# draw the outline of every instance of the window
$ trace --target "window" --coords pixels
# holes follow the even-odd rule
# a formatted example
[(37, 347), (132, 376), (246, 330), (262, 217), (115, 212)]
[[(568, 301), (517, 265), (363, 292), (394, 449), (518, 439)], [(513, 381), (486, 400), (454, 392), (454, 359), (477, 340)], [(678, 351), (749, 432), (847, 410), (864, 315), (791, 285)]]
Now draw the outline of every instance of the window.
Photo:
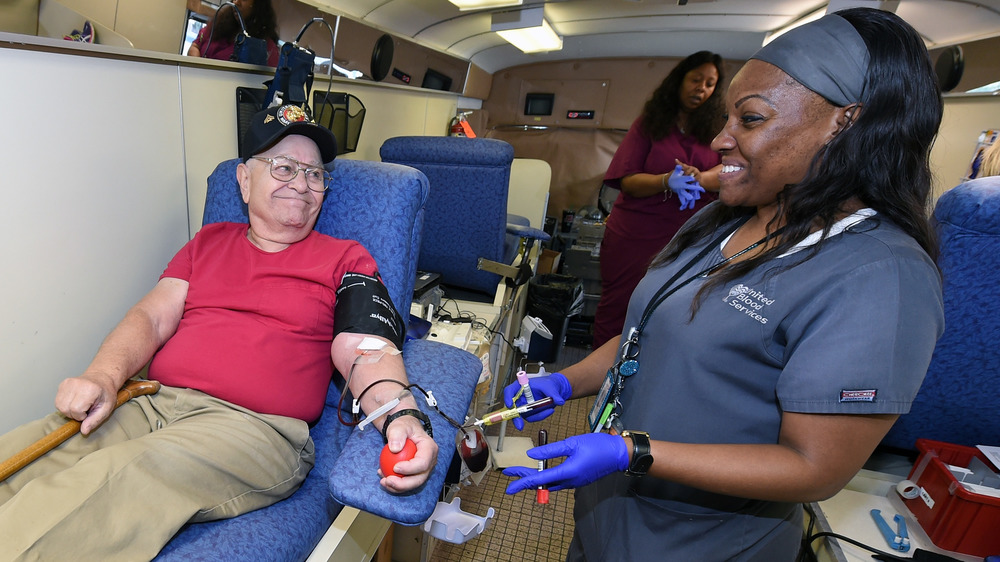
[(191, 45), (197, 37), (202, 28), (207, 24), (209, 17), (190, 10), (188, 10), (185, 24), (186, 28), (181, 46), (180, 55), (186, 55)]

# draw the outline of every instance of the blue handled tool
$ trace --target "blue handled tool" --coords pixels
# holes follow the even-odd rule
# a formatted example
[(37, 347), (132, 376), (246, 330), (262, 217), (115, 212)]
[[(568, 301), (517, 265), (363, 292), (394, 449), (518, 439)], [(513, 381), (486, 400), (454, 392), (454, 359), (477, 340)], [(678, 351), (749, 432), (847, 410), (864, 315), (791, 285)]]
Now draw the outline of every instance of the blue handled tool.
[(893, 519), (897, 525), (897, 531), (893, 531), (882, 516), (879, 509), (872, 509), (870, 512), (876, 524), (887, 542), (892, 549), (902, 552), (908, 551), (910, 547), (910, 542), (908, 536), (905, 519), (902, 515), (896, 514)]

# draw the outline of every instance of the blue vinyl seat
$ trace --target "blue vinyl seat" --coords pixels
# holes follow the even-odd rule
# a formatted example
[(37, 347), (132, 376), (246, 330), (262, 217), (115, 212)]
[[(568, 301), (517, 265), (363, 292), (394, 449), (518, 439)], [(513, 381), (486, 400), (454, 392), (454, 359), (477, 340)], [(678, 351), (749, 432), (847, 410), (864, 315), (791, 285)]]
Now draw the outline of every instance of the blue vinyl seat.
[(900, 417), (882, 442), (884, 446), (913, 451), (917, 437), (968, 446), (1000, 444), (1000, 391), (1000, 317), (996, 305), (1000, 300), (1000, 198), (1000, 177), (993, 176), (968, 181), (943, 194), (935, 205), (934, 218), (940, 246), (939, 266), (943, 280), (945, 330), (935, 349), (928, 372), (909, 413)]
[(418, 264), (419, 270), (439, 273), (443, 284), (490, 295), (494, 294), (501, 279), (499, 274), (477, 268), (480, 258), (509, 266), (518, 252), (523, 237), (546, 240), (549, 236), (537, 228), (528, 228), (526, 219), (508, 215), (507, 206), (511, 164), (514, 157), (513, 147), (506, 142), (494, 139), (453, 137), (407, 136), (390, 138), (379, 148), (382, 161), (414, 167), (427, 175), (430, 186), (424, 234)]
[[(336, 410), (340, 395), (337, 383), (330, 385), (322, 417), (310, 430), (316, 449), (316, 463), (299, 490), (290, 497), (269, 507), (226, 520), (186, 525), (162, 551), (155, 560), (304, 561), (346, 504), (404, 525), (419, 525), (431, 515), (441, 493), (448, 468), (455, 453), (456, 430), (417, 395), (417, 403), (431, 419), (439, 453), (434, 473), (425, 485), (413, 493), (393, 495), (381, 488), (376, 471), (383, 440), (376, 429), (357, 430), (339, 423)], [(428, 187), (426, 178), (418, 171), (401, 166), (372, 162), (338, 160), (331, 169), (332, 185), (325, 198), (315, 229), (327, 235), (360, 241), (374, 257), (396, 307), (407, 317), (413, 289)], [(410, 381), (433, 393), (443, 411), (453, 419), (462, 420), (468, 410), (482, 367), (478, 357), (457, 348), (423, 340), (411, 340), (404, 345), (402, 356)], [(203, 222), (247, 222), (246, 210), (236, 180), (235, 169), (240, 160), (223, 161), (210, 176)]]

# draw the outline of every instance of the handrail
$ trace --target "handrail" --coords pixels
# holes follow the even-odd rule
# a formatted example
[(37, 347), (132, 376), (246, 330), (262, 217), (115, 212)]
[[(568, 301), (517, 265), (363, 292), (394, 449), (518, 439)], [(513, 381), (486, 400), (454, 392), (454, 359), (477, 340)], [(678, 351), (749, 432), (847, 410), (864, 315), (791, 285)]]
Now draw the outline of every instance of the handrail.
[(599, 131), (627, 133), (627, 129), (606, 127), (582, 127), (576, 126), (554, 125), (503, 124), (499, 124), (489, 128), (489, 130), (521, 130), (525, 131), (534, 130), (538, 131), (553, 130), (593, 131)]

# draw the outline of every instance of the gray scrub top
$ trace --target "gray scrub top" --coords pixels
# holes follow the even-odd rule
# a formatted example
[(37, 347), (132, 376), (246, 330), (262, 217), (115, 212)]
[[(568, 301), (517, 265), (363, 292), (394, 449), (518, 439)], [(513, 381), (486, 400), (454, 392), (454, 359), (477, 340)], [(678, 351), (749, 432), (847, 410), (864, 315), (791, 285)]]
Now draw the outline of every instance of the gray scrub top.
[[(695, 443), (777, 443), (782, 412), (858, 414), (906, 414), (925, 374), (944, 322), (940, 279), (936, 266), (916, 242), (891, 222), (876, 215), (870, 218), (857, 217), (843, 232), (827, 238), (810, 258), (811, 248), (782, 256), (764, 267), (708, 292), (692, 320), (691, 301), (707, 279), (697, 279), (667, 298), (654, 313), (640, 338), (639, 372), (626, 380), (621, 397), (623, 428), (650, 432), (651, 439)], [(615, 560), (755, 560), (792, 560), (801, 534), (801, 508), (796, 504), (755, 501), (709, 493), (646, 476), (634, 483), (617, 473), (577, 491), (577, 533), (588, 559)], [(645, 306), (665, 281), (703, 249), (705, 244), (685, 250), (674, 263), (649, 271), (632, 295), (624, 330), (638, 325)], [(718, 246), (680, 277), (681, 281), (723, 259)]]

